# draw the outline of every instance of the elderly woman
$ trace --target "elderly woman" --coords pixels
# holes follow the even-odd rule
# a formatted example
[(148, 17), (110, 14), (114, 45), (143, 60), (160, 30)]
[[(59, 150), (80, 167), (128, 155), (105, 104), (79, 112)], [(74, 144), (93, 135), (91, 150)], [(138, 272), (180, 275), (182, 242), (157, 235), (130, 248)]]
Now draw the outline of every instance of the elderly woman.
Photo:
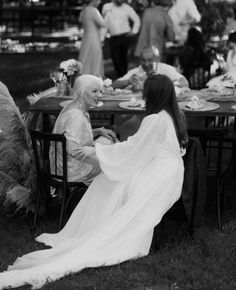
[[(98, 160), (95, 154), (94, 141), (95, 138), (102, 135), (108, 138), (112, 142), (116, 140), (116, 137), (113, 131), (103, 128), (92, 129), (88, 110), (91, 106), (96, 107), (101, 96), (103, 85), (102, 79), (95, 76), (85, 74), (76, 79), (73, 88), (73, 101), (64, 107), (57, 119), (52, 133), (64, 133), (67, 140), (68, 166), (68, 181), (84, 182), (88, 186), (92, 181), (101, 171)], [(82, 147), (84, 151), (84, 157), (82, 160), (78, 160), (75, 155)], [(51, 163), (52, 171), (55, 165), (53, 147), (51, 147)], [(57, 165), (59, 170), (62, 169), (62, 162), (60, 158)], [(60, 152), (60, 148), (58, 148), (58, 152)]]
[[(179, 198), (181, 194), (184, 171), (181, 148), (186, 141), (186, 131), (185, 124), (177, 104), (173, 83), (168, 77), (160, 75), (147, 77), (144, 87), (144, 98), (146, 102), (146, 115), (138, 132), (126, 141), (110, 145), (96, 144), (96, 154), (101, 166), (103, 173), (96, 177), (77, 206), (65, 227), (58, 234), (44, 234), (38, 237), (36, 241), (43, 242), (53, 249), (40, 250), (21, 257), (13, 266), (9, 267), (7, 272), (0, 273), (0, 290), (4, 287), (13, 287), (30, 284), (37, 288), (41, 287), (46, 283), (54, 281), (66, 275), (80, 271), (85, 268), (111, 265), (148, 255), (152, 239), (154, 226), (159, 223), (166, 212)], [(77, 155), (79, 159), (84, 156), (82, 151)]]

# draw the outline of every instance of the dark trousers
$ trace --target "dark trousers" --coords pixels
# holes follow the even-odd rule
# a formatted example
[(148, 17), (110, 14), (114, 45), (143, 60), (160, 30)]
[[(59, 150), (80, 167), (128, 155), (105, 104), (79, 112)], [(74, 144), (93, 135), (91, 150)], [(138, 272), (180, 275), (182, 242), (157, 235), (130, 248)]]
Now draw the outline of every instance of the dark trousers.
[(111, 57), (118, 77), (120, 77), (126, 74), (127, 73), (128, 65), (128, 51), (130, 43), (130, 37), (126, 34), (116, 36), (112, 36), (110, 39)]

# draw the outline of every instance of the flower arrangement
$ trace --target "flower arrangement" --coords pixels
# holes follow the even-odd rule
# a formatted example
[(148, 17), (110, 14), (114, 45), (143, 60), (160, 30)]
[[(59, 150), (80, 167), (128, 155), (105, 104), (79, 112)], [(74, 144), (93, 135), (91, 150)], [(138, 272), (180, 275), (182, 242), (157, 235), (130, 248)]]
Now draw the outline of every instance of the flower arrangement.
[(58, 84), (58, 94), (61, 95), (70, 95), (70, 91), (73, 86), (74, 82), (76, 78), (77, 77), (82, 74), (82, 71), (83, 67), (82, 63), (74, 59), (69, 59), (65, 61), (62, 61), (59, 66), (59, 67), (55, 73), (56, 73), (55, 83)]
[(72, 86), (73, 86), (74, 81), (76, 77), (82, 74), (82, 71), (83, 67), (82, 63), (74, 59), (69, 59), (65, 61), (63, 61), (61, 62), (58, 70), (59, 71), (63, 74), (64, 77), (62, 79), (66, 78), (67, 82)]
[(72, 95), (71, 94), (72, 88), (76, 77), (81, 76), (83, 67), (82, 63), (74, 59), (69, 59), (61, 62), (58, 68), (50, 73), (50, 77), (54, 83), (56, 87), (48, 89), (44, 93), (44, 94), (41, 93), (37, 95), (36, 93), (26, 97), (31, 105), (35, 103), (39, 98), (44, 97), (48, 97), (54, 95), (63, 97)]

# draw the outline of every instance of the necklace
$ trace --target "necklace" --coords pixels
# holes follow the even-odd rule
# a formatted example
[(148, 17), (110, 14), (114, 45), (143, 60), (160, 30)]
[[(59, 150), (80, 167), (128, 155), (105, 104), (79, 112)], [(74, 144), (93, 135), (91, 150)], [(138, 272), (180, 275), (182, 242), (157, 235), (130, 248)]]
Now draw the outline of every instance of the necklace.
[(89, 112), (88, 114), (87, 110), (85, 110), (81, 103), (77, 100), (76, 99), (76, 104), (77, 102), (81, 110), (84, 115), (88, 120), (90, 122), (91, 122)]

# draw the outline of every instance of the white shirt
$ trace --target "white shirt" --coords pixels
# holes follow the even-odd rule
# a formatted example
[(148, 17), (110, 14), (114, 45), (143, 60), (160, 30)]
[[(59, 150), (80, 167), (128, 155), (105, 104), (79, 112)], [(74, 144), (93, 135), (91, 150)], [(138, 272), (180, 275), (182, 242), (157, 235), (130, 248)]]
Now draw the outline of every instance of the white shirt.
[[(135, 34), (137, 34), (139, 30), (140, 26), (140, 19), (139, 17), (132, 7), (127, 4), (123, 3), (121, 6), (117, 6), (113, 3), (108, 3), (103, 6), (102, 14), (104, 17), (107, 24), (108, 30), (111, 36), (119, 35), (122, 34), (127, 33), (131, 31)], [(133, 23), (132, 30), (129, 23), (130, 19)]]
[(187, 32), (189, 28), (189, 24), (185, 23), (188, 22), (199, 22), (201, 18), (201, 17), (200, 13), (199, 13), (195, 3), (194, 0), (176, 0), (175, 4), (171, 7), (168, 13), (174, 25), (173, 25), (176, 36), (176, 40), (184, 42), (187, 36)]
[(233, 56), (233, 50), (229, 50), (227, 56), (226, 68), (228, 73), (233, 79), (235, 82), (236, 80), (236, 55)]
[[(159, 62), (158, 64), (158, 68), (157, 69), (159, 74), (161, 74), (165, 75), (170, 78), (173, 82), (175, 81), (179, 81), (183, 76), (179, 73), (177, 71), (173, 66), (163, 63)], [(119, 78), (121, 81), (129, 79), (133, 74), (136, 74), (137, 76), (142, 78), (145, 72), (144, 71), (141, 65), (137, 67), (128, 71), (123, 77)]]

